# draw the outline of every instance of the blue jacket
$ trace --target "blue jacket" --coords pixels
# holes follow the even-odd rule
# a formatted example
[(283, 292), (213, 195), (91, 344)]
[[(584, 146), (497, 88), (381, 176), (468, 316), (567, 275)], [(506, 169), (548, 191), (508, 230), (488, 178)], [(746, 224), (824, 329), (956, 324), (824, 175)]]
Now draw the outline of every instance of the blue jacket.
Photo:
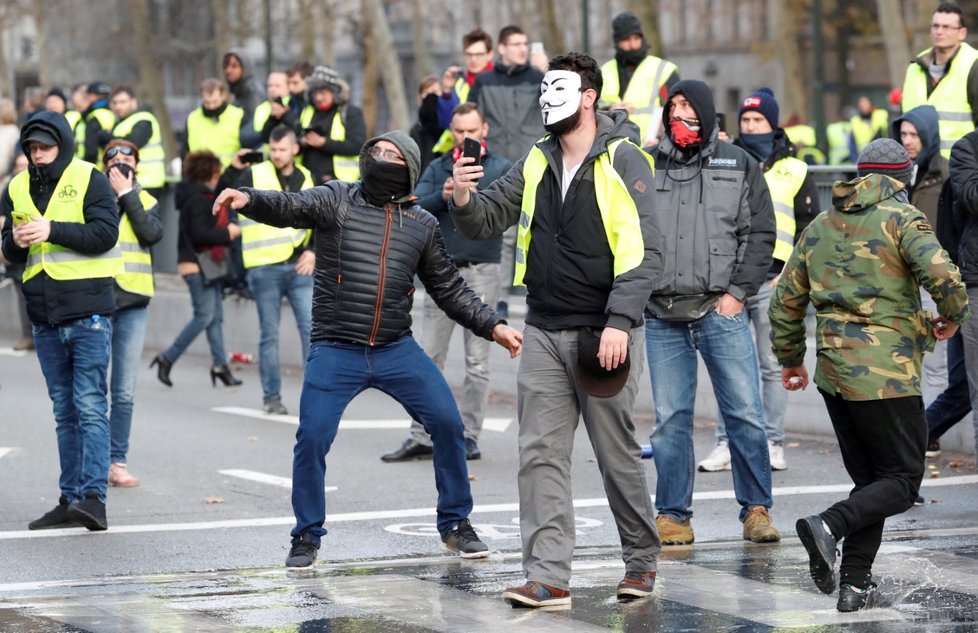
[[(437, 218), (447, 251), (457, 263), (500, 263), (502, 236), (498, 235), (484, 240), (470, 240), (457, 230), (449, 212), (448, 203), (442, 197), (442, 190), (446, 179), (451, 177), (453, 164), (451, 152), (447, 152), (430, 163), (423, 173), (419, 182), (415, 189), (415, 194), (419, 197), (418, 204)], [(508, 160), (488, 151), (483, 161), (484, 175), (477, 186), (478, 191), (485, 189), (509, 170), (513, 164)]]

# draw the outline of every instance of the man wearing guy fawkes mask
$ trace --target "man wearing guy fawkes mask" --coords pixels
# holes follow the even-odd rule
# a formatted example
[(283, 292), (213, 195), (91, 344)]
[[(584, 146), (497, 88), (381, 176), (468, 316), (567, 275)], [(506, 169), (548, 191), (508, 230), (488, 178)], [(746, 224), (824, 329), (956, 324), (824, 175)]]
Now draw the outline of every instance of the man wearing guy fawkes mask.
[(652, 152), (656, 165), (654, 209), (666, 236), (662, 273), (658, 276), (647, 309), (646, 342), (657, 420), (651, 439), (657, 473), (655, 500), (658, 530), (664, 544), (690, 544), (694, 539), (692, 524), (693, 457), (692, 430), (696, 375), (697, 351), (701, 354), (710, 376), (729, 440), (734, 486), (743, 524), (743, 538), (755, 542), (773, 542), (781, 539), (767, 511), (772, 506), (770, 462), (759, 390), (756, 352), (744, 304), (768, 277), (775, 240), (775, 222), (771, 197), (761, 169), (746, 150), (719, 140), (712, 91), (704, 82), (686, 79), (673, 86), (664, 110), (666, 136)]
[(648, 156), (637, 147), (637, 128), (624, 111), (597, 112), (596, 105), (602, 86), (602, 73), (589, 55), (573, 53), (552, 59), (541, 86), (540, 109), (548, 134), (488, 189), (475, 191), (484, 169), (464, 156), (455, 163), (452, 214), (459, 231), (471, 239), (488, 239), (518, 223), (515, 281), (528, 289), (525, 340), (527, 351), (518, 374), (520, 467), (518, 479), (525, 585), (507, 589), (502, 597), (515, 606), (543, 607), (570, 603), (569, 585), (575, 535), (570, 474), (573, 435), (582, 414), (621, 538), (627, 573), (616, 589), (620, 600), (652, 594), (660, 546), (651, 518), (653, 510), (631, 416), (643, 365), (642, 314), (661, 261), (661, 235), (651, 214), (654, 179)]

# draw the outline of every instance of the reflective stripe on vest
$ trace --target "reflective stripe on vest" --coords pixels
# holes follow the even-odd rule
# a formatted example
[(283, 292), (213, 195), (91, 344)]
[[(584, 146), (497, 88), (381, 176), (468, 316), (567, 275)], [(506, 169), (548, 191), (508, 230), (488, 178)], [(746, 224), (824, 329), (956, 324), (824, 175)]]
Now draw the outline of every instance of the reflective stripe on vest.
[[(346, 156), (333, 154), (333, 176), (338, 180), (349, 182), (354, 182), (360, 179), (359, 156)], [(329, 135), (330, 140), (341, 142), (346, 140), (346, 132), (342, 117), (344, 111), (341, 107), (333, 118)], [(300, 124), (304, 130), (310, 128), (315, 111), (312, 105), (307, 105), (303, 110), (300, 116)]]
[(852, 137), (856, 145), (857, 152), (860, 152), (879, 134), (881, 138), (889, 138), (888, 128), (889, 124), (888, 118), (888, 114), (885, 109), (877, 108), (872, 112), (870, 121), (868, 122), (859, 115), (852, 117), (850, 121)]
[[(618, 139), (607, 145), (607, 151), (601, 154), (595, 162), (594, 173), (595, 194), (606, 235), (614, 260), (613, 270), (616, 277), (640, 265), (645, 255), (645, 248), (638, 211), (625, 183), (613, 167), (614, 153), (622, 143), (631, 143), (625, 139)], [(536, 203), (537, 188), (548, 167), (547, 158), (535, 144), (525, 159), (523, 170), (524, 186), (516, 244), (514, 285), (525, 285), (523, 281), (527, 263), (527, 255), (531, 239), (531, 226)], [(651, 156), (642, 152), (651, 166)]]
[[(48, 242), (30, 245), (26, 267), (22, 278), (25, 283), (43, 270), (53, 280), (63, 281), (110, 277), (114, 277), (125, 269), (118, 244), (108, 251), (98, 255), (85, 255), (59, 245)], [(29, 186), (29, 174), (26, 170), (13, 178), (9, 186), (9, 192), (14, 208), (27, 212), (33, 216), (42, 216), (51, 221), (62, 222), (84, 223), (84, 201), (94, 165), (74, 158), (66, 168), (58, 182), (43, 215), (36, 207), (30, 195)]]
[(846, 164), (850, 162), (850, 151), (849, 140), (851, 132), (851, 124), (847, 121), (837, 121), (826, 126), (826, 133), (829, 151), (828, 162), (834, 165)]
[(776, 238), (773, 257), (783, 262), (787, 262), (793, 249), (796, 227), (796, 221), (794, 215), (794, 200), (802, 186), (808, 170), (807, 165), (801, 160), (790, 157), (785, 157), (772, 165), (763, 175), (769, 188), (774, 207), (776, 223)]
[(146, 121), (151, 125), (151, 136), (145, 145), (139, 149), (139, 162), (137, 166), (136, 178), (141, 185), (148, 188), (157, 188), (165, 186), (165, 158), (160, 130), (157, 119), (150, 112), (135, 112), (118, 123), (113, 130), (113, 137), (126, 137), (131, 134), (136, 124)]
[[(115, 124), (116, 119), (114, 114), (108, 108), (97, 108), (90, 113), (80, 121), (75, 131), (76, 145), (75, 155), (77, 158), (84, 159), (85, 151), (85, 143), (87, 136), (87, 123), (93, 118), (98, 120), (102, 130), (111, 131)], [(104, 151), (101, 147), (98, 150), (95, 167), (101, 170), (102, 158)]]
[(655, 109), (661, 106), (661, 88), (677, 68), (674, 63), (649, 55), (637, 66), (625, 92), (621, 96), (617, 61), (613, 59), (605, 63), (601, 69), (604, 83), (600, 99), (604, 106), (623, 101), (633, 105), (633, 110), (628, 117), (639, 126), (642, 141), (649, 135)]
[[(437, 142), (432, 148), (432, 152), (436, 154), (441, 154), (446, 153), (454, 147), (455, 143), (454, 137), (450, 128), (443, 131)], [(459, 104), (467, 102), (471, 87), (464, 78), (459, 78), (455, 83), (454, 91), (459, 100)]]
[[(116, 283), (124, 290), (131, 293), (150, 297), (154, 296), (154, 285), (151, 253), (149, 248), (141, 246), (132, 226), (128, 215), (122, 214), (119, 226), (119, 246), (124, 265), (124, 272), (115, 276)], [(157, 204), (157, 200), (143, 189), (138, 193), (143, 212), (148, 214)]]
[[(289, 228), (280, 228), (257, 222), (241, 215), (240, 225), (241, 229), (242, 257), (245, 268), (252, 268), (257, 266), (280, 263), (288, 260), (296, 249), (308, 243), (312, 231)], [(252, 166), (253, 188), (260, 189), (282, 191), (274, 164), (269, 160)], [(303, 174), (302, 190), (313, 187), (310, 172), (301, 166), (295, 166)]]
[(245, 111), (239, 107), (229, 104), (216, 120), (204, 115), (202, 108), (198, 108), (191, 112), (187, 120), (187, 145), (190, 152), (209, 150), (215, 154), (221, 161), (223, 167), (227, 168), (234, 156), (240, 149), (240, 130)]
[[(975, 129), (972, 117), (972, 105), (968, 102), (967, 81), (971, 69), (978, 59), (978, 51), (966, 43), (962, 43), (951, 64), (950, 71), (942, 79), (928, 96), (927, 90), (930, 77), (918, 63), (912, 63), (908, 69), (903, 88), (902, 106), (904, 112), (923, 104), (933, 105), (937, 111), (939, 122), (939, 130), (941, 141), (941, 154), (948, 159), (954, 142)], [(932, 48), (919, 53), (918, 58), (930, 55)]]

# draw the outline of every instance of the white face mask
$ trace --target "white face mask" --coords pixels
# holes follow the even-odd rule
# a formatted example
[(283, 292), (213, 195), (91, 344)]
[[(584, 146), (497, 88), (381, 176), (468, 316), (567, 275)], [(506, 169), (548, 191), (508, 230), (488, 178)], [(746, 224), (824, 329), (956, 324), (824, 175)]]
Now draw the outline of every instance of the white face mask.
[(581, 88), (582, 84), (580, 75), (574, 72), (565, 70), (551, 70), (546, 73), (541, 84), (541, 96), (539, 100), (544, 125), (551, 125), (561, 121), (573, 115), (578, 111), (582, 98)]

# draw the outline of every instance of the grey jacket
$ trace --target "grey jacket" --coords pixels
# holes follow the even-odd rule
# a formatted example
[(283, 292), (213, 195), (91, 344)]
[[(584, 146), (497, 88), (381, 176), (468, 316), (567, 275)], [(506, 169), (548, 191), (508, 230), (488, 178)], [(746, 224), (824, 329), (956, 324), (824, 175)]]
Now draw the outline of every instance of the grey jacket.
[(662, 273), (657, 278), (647, 312), (652, 316), (669, 320), (696, 320), (713, 309), (722, 294), (729, 293), (742, 302), (757, 292), (771, 265), (775, 236), (775, 223), (773, 205), (766, 182), (757, 162), (745, 151), (729, 143), (718, 140), (716, 127), (708, 143), (686, 158), (667, 135), (652, 152), (655, 160), (655, 214), (665, 236)]
[(478, 75), (470, 91), (468, 100), (477, 103), (489, 126), (486, 142), (496, 154), (514, 162), (526, 154), (537, 140), (545, 135), (539, 104), (540, 90), (543, 73), (530, 65), (508, 66), (498, 63), (493, 68)]

